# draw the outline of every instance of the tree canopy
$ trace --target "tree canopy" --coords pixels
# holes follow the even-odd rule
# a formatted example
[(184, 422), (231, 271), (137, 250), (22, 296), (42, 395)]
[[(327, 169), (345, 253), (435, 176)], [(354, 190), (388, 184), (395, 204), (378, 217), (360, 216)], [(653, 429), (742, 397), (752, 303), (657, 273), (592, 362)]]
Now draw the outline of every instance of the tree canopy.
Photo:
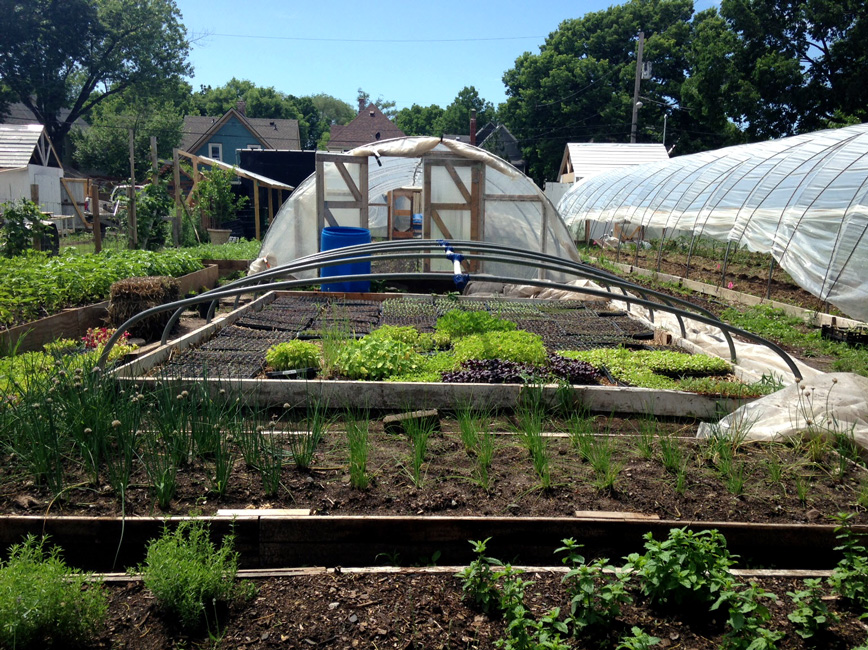
[(477, 124), (479, 129), (489, 122), (497, 121), (497, 113), (492, 103), (481, 97), (475, 87), (469, 86), (462, 89), (451, 103), (444, 109), (435, 104), (425, 107), (414, 104), (397, 112), (395, 119), (396, 124), (406, 135), (420, 135), (439, 136), (447, 134), (465, 135), (469, 133), (470, 113), (473, 108), (477, 111)]
[[(189, 46), (180, 14), (173, 0), (0, 0), (0, 80), (45, 126), (56, 146), (61, 146), (74, 121), (110, 98), (132, 88), (151, 93), (166, 83), (172, 84), (193, 71), (187, 62)], [(62, 121), (60, 116), (63, 107), (70, 111)]]

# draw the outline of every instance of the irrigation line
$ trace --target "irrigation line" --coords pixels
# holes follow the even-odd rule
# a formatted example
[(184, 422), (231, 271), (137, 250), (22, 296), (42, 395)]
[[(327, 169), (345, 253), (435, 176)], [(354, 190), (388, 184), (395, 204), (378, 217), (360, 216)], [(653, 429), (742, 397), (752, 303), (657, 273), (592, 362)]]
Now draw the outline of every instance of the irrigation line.
[[(172, 309), (176, 309), (203, 302), (208, 299), (199, 296), (150, 308), (130, 318), (119, 327), (107, 342), (96, 364), (100, 369), (104, 369), (111, 349), (124, 332), (147, 317)], [(682, 315), (704, 324), (742, 336), (750, 341), (764, 345), (780, 356), (799, 382), (802, 378), (801, 373), (789, 355), (777, 345), (752, 333), (708, 317), (684, 312)], [(610, 292), (542, 280), (480, 274), (473, 277), (480, 280), (508, 284), (522, 284), (557, 289), (569, 292), (601, 298), (610, 299)], [(328, 277), (328, 283), (338, 283), (371, 280), (402, 280), (406, 279), (443, 280), (443, 273), (405, 273), (385, 273), (357, 274)], [(289, 290), (323, 283), (321, 278), (274, 282), (269, 285), (269, 290)], [(647, 308), (661, 308), (659, 304), (631, 296), (623, 296), (620, 300)], [(249, 286), (221, 290), (219, 297), (231, 297), (251, 292)], [(664, 311), (673, 312), (677, 310), (672, 307), (664, 307)]]

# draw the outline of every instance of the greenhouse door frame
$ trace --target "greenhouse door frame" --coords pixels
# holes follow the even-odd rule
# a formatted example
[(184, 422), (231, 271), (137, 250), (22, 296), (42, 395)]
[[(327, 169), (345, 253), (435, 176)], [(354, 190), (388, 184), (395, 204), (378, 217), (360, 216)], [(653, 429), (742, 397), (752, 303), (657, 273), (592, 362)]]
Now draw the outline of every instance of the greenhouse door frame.
[[(439, 210), (460, 211), (469, 211), (470, 241), (481, 241), (484, 233), (484, 208), (485, 196), (482, 190), (485, 186), (485, 163), (457, 157), (452, 154), (441, 152), (429, 152), (423, 156), (423, 238), (431, 239), (433, 223), (447, 241), (454, 238), (440, 216)], [(464, 201), (455, 203), (432, 203), (432, 171), (434, 167), (444, 167)], [(456, 167), (470, 167), (471, 181), (469, 189), (457, 173)], [(462, 264), (468, 272), (481, 272), (481, 263), (477, 260), (464, 260)], [(425, 271), (430, 271), (430, 259), (426, 259), (424, 263)]]
[[(317, 152), (315, 158), (317, 213), (317, 250), (321, 251), (321, 232), (325, 226), (334, 227), (345, 225), (339, 223), (332, 210), (359, 209), (359, 227), (367, 229), (369, 221), (368, 198), (369, 193), (368, 182), (368, 158), (364, 156), (356, 156), (344, 154)], [(344, 183), (344, 187), (334, 188), (348, 192), (353, 198), (349, 200), (328, 200), (328, 193), (330, 188), (326, 187), (325, 176), (325, 163), (333, 163)], [(358, 185), (354, 180), (350, 170), (353, 165), (358, 166)]]

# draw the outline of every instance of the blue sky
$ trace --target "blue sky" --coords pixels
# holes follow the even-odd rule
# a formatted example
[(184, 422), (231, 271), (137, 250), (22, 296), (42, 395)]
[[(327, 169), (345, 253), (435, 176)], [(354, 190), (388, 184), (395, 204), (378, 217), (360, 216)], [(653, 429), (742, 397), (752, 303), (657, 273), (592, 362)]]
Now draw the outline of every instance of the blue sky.
[[(390, 0), (301, 2), (273, 0), (175, 0), (191, 38), (196, 39), (190, 56), (195, 72), (191, 82), (195, 91), (202, 85), (221, 86), (234, 76), (296, 96), (324, 92), (355, 105), (358, 87), (373, 96), (396, 101), (398, 109), (415, 104), (447, 106), (464, 86), (474, 86), (482, 97), (496, 105), (505, 100), (502, 76), (524, 51), (535, 52), (561, 21), (616, 4), (608, 0), (526, 0), (476, 1), (443, 0), (398, 2)], [(696, 10), (711, 6), (713, 0), (695, 0)]]

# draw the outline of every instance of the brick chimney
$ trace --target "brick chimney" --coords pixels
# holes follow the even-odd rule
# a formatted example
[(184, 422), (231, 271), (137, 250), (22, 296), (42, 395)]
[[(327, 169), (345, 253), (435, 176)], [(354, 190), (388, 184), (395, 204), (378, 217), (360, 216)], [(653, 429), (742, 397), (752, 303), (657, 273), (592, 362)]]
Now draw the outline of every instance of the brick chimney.
[(236, 104), (236, 110), (242, 115), (246, 116), (246, 101), (242, 100), (238, 100)]
[(363, 97), (359, 97), (358, 102), (359, 110), (359, 114), (363, 113), (366, 107), (365, 99)]
[(470, 116), (470, 143), (472, 146), (476, 146), (477, 122), (475, 109), (471, 109)]

